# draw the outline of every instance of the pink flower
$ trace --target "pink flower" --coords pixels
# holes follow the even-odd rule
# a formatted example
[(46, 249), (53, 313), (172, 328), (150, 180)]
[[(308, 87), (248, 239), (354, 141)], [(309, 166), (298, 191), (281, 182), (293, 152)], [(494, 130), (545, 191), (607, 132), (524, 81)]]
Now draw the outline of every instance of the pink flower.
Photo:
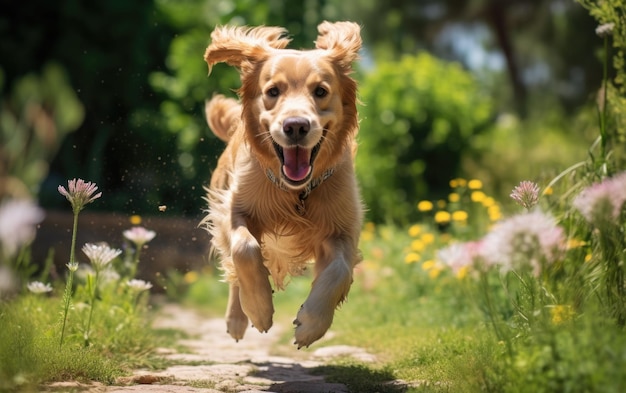
[(585, 189), (574, 199), (573, 206), (578, 209), (585, 219), (591, 223), (595, 223), (618, 220), (623, 206), (626, 201), (626, 172), (623, 172), (613, 177), (606, 179), (600, 183), (596, 183)]
[(529, 181), (522, 181), (519, 185), (515, 187), (510, 195), (510, 197), (514, 200), (520, 205), (529, 210), (538, 203), (539, 191), (539, 187), (536, 183)]
[(95, 194), (98, 188), (95, 183), (85, 181), (81, 179), (68, 180), (68, 187), (69, 191), (64, 188), (63, 186), (59, 185), (58, 190), (61, 194), (65, 196), (71, 204), (74, 212), (76, 214), (82, 210), (86, 204), (93, 202), (97, 198), (101, 197), (102, 193), (100, 192)]
[(504, 271), (519, 269), (530, 266), (535, 274), (539, 274), (544, 263), (551, 263), (557, 260), (566, 248), (566, 238), (563, 230), (552, 217), (538, 211), (513, 216), (499, 223), (485, 237), (480, 248), (480, 255), (487, 264), (501, 266)]
[(438, 260), (447, 266), (451, 268), (454, 273), (458, 276), (462, 271), (471, 267), (477, 260), (480, 256), (481, 241), (471, 241), (473, 242), (458, 243), (454, 243), (438, 251), (437, 256)]
[(124, 231), (123, 234), (125, 238), (135, 244), (136, 247), (140, 248), (146, 243), (152, 240), (156, 235), (156, 233), (143, 227), (136, 226)]

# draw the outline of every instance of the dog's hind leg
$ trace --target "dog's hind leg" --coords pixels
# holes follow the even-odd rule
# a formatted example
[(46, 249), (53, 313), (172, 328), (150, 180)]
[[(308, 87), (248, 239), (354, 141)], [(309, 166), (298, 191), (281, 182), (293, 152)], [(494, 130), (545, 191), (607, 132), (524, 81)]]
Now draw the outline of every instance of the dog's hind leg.
[(226, 314), (227, 332), (237, 341), (242, 339), (247, 328), (248, 322), (248, 318), (243, 311), (240, 303), (239, 294), (240, 288), (236, 285), (230, 282), (229, 287), (229, 296)]

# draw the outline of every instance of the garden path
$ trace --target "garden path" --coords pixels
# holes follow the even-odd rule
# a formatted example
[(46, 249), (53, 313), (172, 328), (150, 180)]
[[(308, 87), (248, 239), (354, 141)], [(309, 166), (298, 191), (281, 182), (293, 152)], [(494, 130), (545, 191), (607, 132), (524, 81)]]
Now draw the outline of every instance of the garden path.
[(118, 379), (116, 386), (69, 384), (53, 384), (53, 390), (66, 388), (92, 392), (115, 393), (140, 392), (203, 392), (207, 393), (228, 392), (274, 392), (278, 393), (297, 392), (302, 393), (349, 392), (344, 384), (326, 382), (323, 376), (311, 374), (312, 368), (326, 363), (335, 356), (350, 356), (365, 362), (375, 361), (375, 357), (360, 348), (344, 346), (325, 346), (316, 342), (317, 349), (299, 350), (291, 348), (279, 352), (288, 355), (276, 356), (277, 343), (287, 327), (276, 325), (267, 333), (263, 334), (249, 328), (244, 339), (236, 343), (226, 332), (224, 318), (205, 318), (193, 310), (172, 304), (166, 304), (159, 312), (154, 324), (155, 328), (175, 329), (183, 331), (191, 338), (180, 339), (178, 349), (160, 348), (159, 353), (174, 364), (161, 371), (136, 370), (132, 376)]

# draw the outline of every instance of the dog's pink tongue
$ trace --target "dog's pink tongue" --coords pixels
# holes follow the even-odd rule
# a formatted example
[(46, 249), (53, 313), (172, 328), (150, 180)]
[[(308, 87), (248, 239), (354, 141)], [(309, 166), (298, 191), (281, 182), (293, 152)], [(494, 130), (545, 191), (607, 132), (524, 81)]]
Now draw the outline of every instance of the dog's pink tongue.
[(311, 150), (300, 147), (293, 147), (289, 148), (283, 148), (283, 155), (284, 159), (283, 172), (291, 181), (300, 181), (306, 178), (311, 170), (310, 161)]

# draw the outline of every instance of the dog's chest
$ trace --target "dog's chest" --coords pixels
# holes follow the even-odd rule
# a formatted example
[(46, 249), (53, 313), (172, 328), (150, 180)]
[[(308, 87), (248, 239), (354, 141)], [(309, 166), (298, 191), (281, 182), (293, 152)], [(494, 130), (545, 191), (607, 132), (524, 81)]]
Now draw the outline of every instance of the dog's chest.
[(268, 269), (277, 288), (283, 289), (286, 276), (297, 276), (302, 275), (305, 270), (308, 263), (312, 261), (313, 257), (313, 253), (309, 243), (304, 242), (299, 236), (286, 236), (264, 235), (262, 243), (262, 252), (264, 260), (264, 264)]

